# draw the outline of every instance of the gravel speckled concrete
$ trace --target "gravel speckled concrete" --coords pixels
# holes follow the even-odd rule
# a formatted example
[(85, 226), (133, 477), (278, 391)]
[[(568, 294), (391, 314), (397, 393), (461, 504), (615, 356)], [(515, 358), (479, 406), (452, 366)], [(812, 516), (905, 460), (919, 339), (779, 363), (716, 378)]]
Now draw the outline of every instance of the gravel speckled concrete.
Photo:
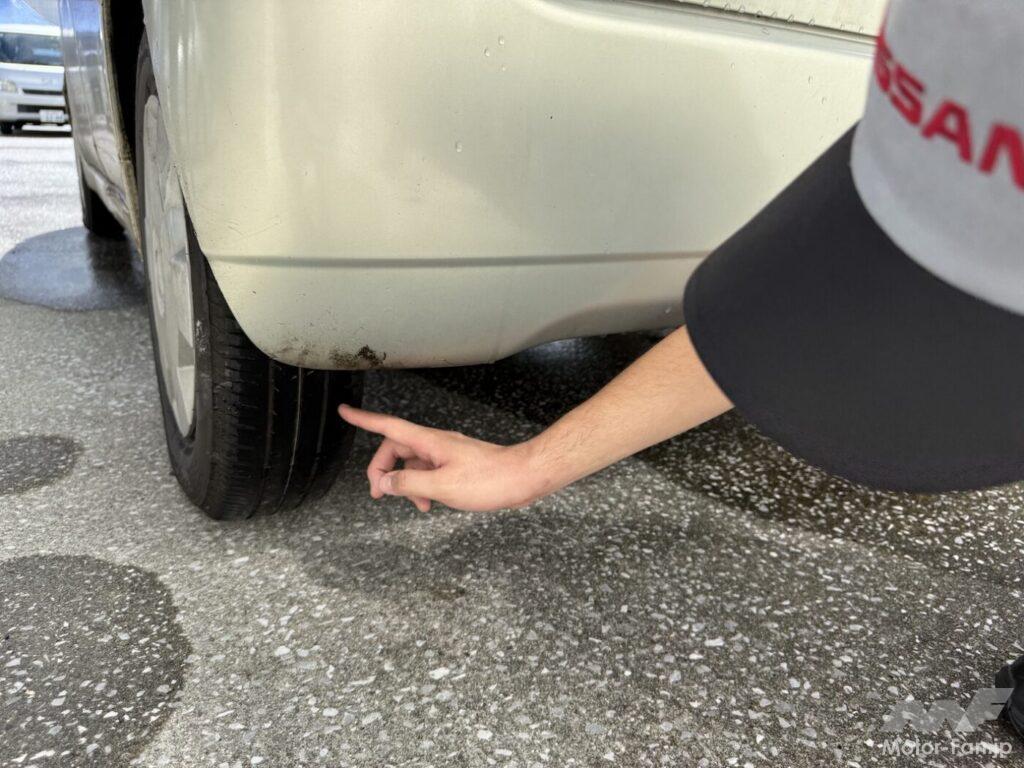
[[(883, 752), (882, 718), (902, 699), (967, 701), (1004, 661), (1023, 652), (1024, 490), (1017, 486), (970, 494), (924, 497), (873, 492), (830, 478), (789, 456), (735, 416), (727, 416), (524, 510), (495, 514), (419, 513), (397, 501), (371, 502), (362, 472), (374, 442), (360, 435), (352, 462), (326, 500), (290, 515), (225, 526), (205, 519), (188, 506), (168, 472), (143, 306), (128, 300), (90, 311), (62, 311), (0, 298), (0, 352), (5, 374), (0, 397), (0, 497), (0, 766), (533, 766), (1018, 765), (1021, 757), (893, 757)], [(368, 406), (500, 441), (524, 437), (582, 399), (653, 342), (651, 334), (549, 344), (493, 366), (423, 372), (376, 372), (367, 378)], [(78, 225), (72, 158), (68, 139), (0, 139), (0, 255)], [(1011, 739), (998, 723), (961, 737), (973, 744)], [(60, 289), (86, 296), (94, 289), (77, 277)], [(67, 235), (68, 259), (82, 258), (83, 239)], [(949, 732), (925, 739), (947, 744)]]

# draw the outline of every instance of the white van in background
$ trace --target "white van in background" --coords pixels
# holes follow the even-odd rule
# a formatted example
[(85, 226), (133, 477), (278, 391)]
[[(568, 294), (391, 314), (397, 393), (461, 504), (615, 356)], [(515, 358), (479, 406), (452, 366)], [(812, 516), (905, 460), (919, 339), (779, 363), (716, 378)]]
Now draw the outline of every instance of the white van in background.
[(65, 125), (69, 122), (64, 95), (64, 72), (59, 27), (48, 23), (31, 8), (19, 0), (0, 0), (0, 134), (9, 135), (17, 128), (27, 124)]

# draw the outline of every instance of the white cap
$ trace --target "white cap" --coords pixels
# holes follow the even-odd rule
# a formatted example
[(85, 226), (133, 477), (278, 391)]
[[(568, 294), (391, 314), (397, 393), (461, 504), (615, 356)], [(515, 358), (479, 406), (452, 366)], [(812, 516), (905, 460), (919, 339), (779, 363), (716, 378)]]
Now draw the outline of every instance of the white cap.
[(959, 289), (1002, 308), (1024, 314), (1024, 4), (1019, 0), (893, 0), (879, 42), (866, 112), (856, 132), (851, 159), (854, 182), (866, 208), (887, 235), (918, 264)]

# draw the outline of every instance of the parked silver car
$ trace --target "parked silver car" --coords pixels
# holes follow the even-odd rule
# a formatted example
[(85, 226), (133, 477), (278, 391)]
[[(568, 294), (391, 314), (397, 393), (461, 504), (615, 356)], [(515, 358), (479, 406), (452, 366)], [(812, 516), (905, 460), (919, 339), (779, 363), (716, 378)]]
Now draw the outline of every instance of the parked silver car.
[(47, 23), (30, 8), (19, 0), (0, 0), (0, 133), (10, 134), (19, 126), (36, 123), (40, 124), (63, 125), (69, 123), (64, 94), (64, 76), (59, 27)]
[(480, 364), (553, 339), (661, 327), (682, 321), (682, 286), (703, 257), (741, 225), (852, 123), (861, 111), (884, 0), (799, 0), (636, 2), (629, 0), (138, 0), (60, 0), (60, 18), (85, 224), (98, 233), (126, 230), (144, 255), (158, 383), (171, 464), (188, 497), (214, 517), (237, 517), (292, 506), (327, 487), (352, 439), (334, 412), (338, 401), (357, 398), (360, 368)]

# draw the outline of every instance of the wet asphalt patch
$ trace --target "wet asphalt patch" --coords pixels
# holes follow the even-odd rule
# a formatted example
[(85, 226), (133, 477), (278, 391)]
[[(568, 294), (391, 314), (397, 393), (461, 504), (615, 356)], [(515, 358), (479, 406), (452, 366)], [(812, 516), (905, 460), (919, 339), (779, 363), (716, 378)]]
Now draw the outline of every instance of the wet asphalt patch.
[(25, 435), (0, 440), (0, 495), (20, 493), (49, 485), (70, 473), (83, 450), (80, 444), (69, 438), (58, 435)]
[(110, 240), (99, 238), (80, 227), (53, 231), (24, 240), (0, 258), (0, 297), (59, 310), (81, 311), (119, 308), (141, 304), (144, 300), (143, 281), (139, 270), (133, 263), (131, 248), (127, 240)]
[(150, 572), (85, 556), (32, 555), (0, 563), (0, 765), (80, 765), (127, 766), (143, 750), (172, 711), (175, 696), (182, 686), (190, 645), (176, 619), (177, 612), (168, 589)]

